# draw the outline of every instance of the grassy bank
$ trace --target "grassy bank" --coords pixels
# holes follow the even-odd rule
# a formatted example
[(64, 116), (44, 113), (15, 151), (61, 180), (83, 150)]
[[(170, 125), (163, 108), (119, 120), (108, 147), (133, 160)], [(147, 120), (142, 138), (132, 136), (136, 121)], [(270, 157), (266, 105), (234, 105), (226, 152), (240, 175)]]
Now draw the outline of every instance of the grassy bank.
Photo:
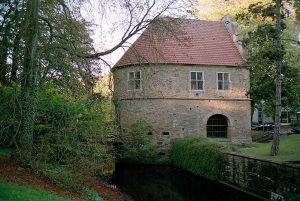
[(43, 190), (35, 189), (29, 187), (21, 186), (1, 180), (0, 181), (0, 201), (51, 201), (71, 201), (71, 200), (54, 194)]
[(249, 147), (228, 146), (223, 144), (219, 142), (215, 142), (211, 139), (203, 138), (189, 137), (175, 140), (172, 145), (172, 162), (174, 166), (184, 169), (196, 175), (208, 178), (209, 179), (214, 180), (218, 179), (218, 173), (222, 165), (223, 155), (224, 152), (234, 152), (254, 157), (287, 164), (293, 166), (300, 167), (299, 163), (300, 159), (300, 135), (289, 135), (280, 137), (280, 150), (277, 156), (270, 156), (271, 142), (267, 143), (254, 143)]
[[(7, 148), (0, 147), (0, 201), (33, 201), (37, 201), (76, 200), (82, 200), (83, 197), (85, 201), (86, 200), (97, 201), (110, 200), (121, 200), (124, 196), (124, 195), (106, 186), (102, 183), (95, 180), (92, 179), (89, 184), (82, 187), (82, 190), (78, 190), (78, 191), (67, 189), (67, 186), (57, 184), (52, 180), (53, 178), (44, 177), (41, 173), (36, 170), (27, 167), (23, 167), (19, 164), (9, 158), (11, 150)], [(62, 178), (66, 175), (60, 175)], [(103, 194), (103, 198), (99, 196)]]
[(200, 176), (205, 177), (212, 180), (216, 180), (218, 176), (218, 172), (219, 172), (222, 165), (223, 157), (223, 153), (229, 149), (221, 144), (212, 142), (205, 138), (187, 137), (188, 138), (179, 139), (175, 140), (172, 145), (172, 161), (174, 166), (184, 169), (196, 175)]
[(250, 147), (237, 147), (237, 152), (245, 154), (251, 156), (258, 157), (264, 159), (271, 160), (277, 162), (283, 162), (300, 161), (300, 135), (288, 135), (286, 136), (282, 136), (280, 139), (280, 143), (279, 154), (276, 156), (272, 156), (270, 155), (271, 145), (272, 142), (266, 143), (258, 143), (254, 144)]

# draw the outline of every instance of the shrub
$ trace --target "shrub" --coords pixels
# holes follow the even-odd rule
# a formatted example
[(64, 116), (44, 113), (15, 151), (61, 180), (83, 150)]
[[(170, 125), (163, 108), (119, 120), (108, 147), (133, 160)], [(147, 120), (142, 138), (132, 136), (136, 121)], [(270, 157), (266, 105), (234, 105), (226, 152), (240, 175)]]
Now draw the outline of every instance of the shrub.
[(99, 175), (106, 175), (111, 174), (114, 170), (114, 158), (110, 144), (114, 139), (117, 134), (117, 127), (112, 116), (110, 116), (110, 108), (108, 99), (92, 96), (83, 96), (76, 99), (69, 95), (60, 93), (56, 88), (48, 87), (39, 92), (38, 97), (38, 103), (37, 118), (35, 123), (34, 136), (34, 163), (43, 175), (47, 177), (57, 184), (72, 189), (78, 190), (85, 185), (88, 179)]
[(224, 158), (223, 159), (223, 154), (227, 149), (226, 147), (220, 144), (215, 143), (211, 142), (207, 139), (203, 138), (189, 137), (181, 139), (177, 139), (172, 142), (172, 162), (174, 166), (184, 169), (196, 175), (200, 176), (205, 177), (211, 180), (217, 180), (219, 175)]
[[(40, 166), (35, 166), (36, 170), (37, 169), (40, 176), (48, 178), (52, 182), (61, 187), (69, 190), (73, 190), (80, 191), (85, 183), (85, 180), (83, 176), (80, 171), (76, 172), (69, 169), (64, 166), (55, 164), (53, 165), (43, 163), (45, 164), (40, 164)], [(37, 163), (34, 164), (37, 165)]]
[(136, 122), (130, 127), (129, 132), (125, 133), (123, 133), (122, 138), (124, 146), (124, 151), (122, 155), (122, 159), (127, 160), (132, 162), (143, 163), (154, 163), (158, 158), (158, 153), (159, 153), (158, 149), (155, 145), (151, 143), (151, 138), (147, 135), (149, 132), (153, 132), (153, 131), (152, 127), (145, 121), (143, 120), (139, 120)]
[(104, 201), (99, 195), (97, 192), (92, 189), (85, 188), (83, 191), (87, 196), (89, 201)]
[[(111, 106), (109, 100), (98, 95), (80, 94), (75, 95), (64, 92), (50, 83), (46, 86), (42, 86), (37, 93), (37, 109), (33, 135), (34, 143), (33, 147), (34, 149), (32, 165), (43, 175), (54, 181), (56, 184), (64, 186), (71, 189), (80, 189), (87, 179), (96, 175), (110, 175), (114, 170), (114, 163), (115, 159), (113, 154), (111, 145), (118, 131), (113, 115)], [(20, 110), (18, 102), (20, 93), (18, 88), (0, 86), (0, 146), (9, 146), (14, 144), (17, 133), (20, 122)]]
[(19, 97), (19, 88), (15, 87), (11, 87), (1, 86), (0, 84), (0, 139), (0, 146), (4, 146), (8, 147), (12, 145), (14, 141), (14, 138), (19, 127), (20, 121), (20, 109), (18, 101)]

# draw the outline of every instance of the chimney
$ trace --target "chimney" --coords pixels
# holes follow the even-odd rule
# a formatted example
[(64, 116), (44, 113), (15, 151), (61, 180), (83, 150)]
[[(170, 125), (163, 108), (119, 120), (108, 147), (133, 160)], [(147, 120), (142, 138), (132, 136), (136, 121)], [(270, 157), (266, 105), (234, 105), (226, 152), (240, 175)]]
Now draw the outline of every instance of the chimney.
[(236, 22), (232, 22), (228, 16), (223, 16), (221, 20), (224, 24), (227, 30), (231, 36), (233, 41), (235, 44), (240, 54), (245, 61), (246, 59), (247, 51), (245, 46), (243, 42), (243, 37), (241, 33), (239, 32), (238, 31), (238, 26)]

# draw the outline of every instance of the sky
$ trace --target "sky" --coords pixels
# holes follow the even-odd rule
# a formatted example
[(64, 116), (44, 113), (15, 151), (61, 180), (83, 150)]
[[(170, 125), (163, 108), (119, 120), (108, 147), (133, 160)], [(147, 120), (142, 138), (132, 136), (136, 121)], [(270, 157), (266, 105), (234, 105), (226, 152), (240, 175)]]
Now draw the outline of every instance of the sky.
[[(116, 39), (121, 37), (121, 33), (113, 33), (115, 34), (110, 33), (110, 30), (114, 28), (111, 25), (110, 18), (117, 18), (113, 14), (109, 14), (109, 16), (103, 16), (100, 10), (100, 5), (98, 0), (90, 0), (90, 2), (84, 5), (81, 9), (82, 16), (88, 21), (93, 23), (91, 37), (92, 38), (94, 42), (94, 46), (96, 51), (102, 51), (111, 47), (115, 44), (116, 44), (117, 40)], [(106, 62), (107, 61), (112, 65), (114, 65), (122, 55), (124, 51), (123, 50), (119, 50), (105, 57)], [(102, 69), (108, 71), (110, 70), (108, 69)]]
[[(94, 46), (97, 51), (101, 51), (109, 49), (119, 42), (123, 34), (127, 27), (129, 20), (128, 13), (118, 2), (124, 3), (126, 0), (103, 1), (99, 0), (90, 0), (81, 7), (81, 13), (84, 18), (88, 21), (93, 23), (91, 36), (94, 42)], [(179, 0), (177, 4), (174, 4), (168, 12), (164, 13), (165, 16), (174, 16), (172, 17), (184, 16), (187, 14), (186, 11), (188, 8), (188, 4), (189, 0)], [(104, 57), (105, 60), (113, 66), (120, 58), (125, 52), (126, 48), (122, 49), (120, 48), (111, 54)], [(140, 18), (145, 9), (145, 2), (149, 1), (151, 2), (154, 0), (131, 0), (136, 6), (134, 13), (136, 19)], [(157, 4), (150, 16), (154, 16), (169, 1), (165, 0), (156, 0)], [(134, 42), (138, 38), (138, 34), (129, 40), (128, 46)], [(103, 70), (104, 73), (109, 71), (110, 69), (106, 67)]]

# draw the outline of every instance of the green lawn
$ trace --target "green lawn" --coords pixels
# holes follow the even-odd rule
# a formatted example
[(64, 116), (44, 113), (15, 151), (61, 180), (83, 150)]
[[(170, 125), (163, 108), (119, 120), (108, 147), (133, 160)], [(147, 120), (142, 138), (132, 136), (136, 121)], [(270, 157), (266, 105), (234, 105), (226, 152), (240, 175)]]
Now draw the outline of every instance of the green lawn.
[(290, 135), (286, 136), (282, 136), (280, 139), (280, 143), (279, 154), (276, 156), (271, 156), (270, 154), (271, 146), (271, 142), (269, 143), (258, 143), (248, 148), (243, 148), (241, 147), (237, 148), (237, 151), (244, 154), (252, 156), (270, 160), (278, 162), (299, 161), (300, 161), (300, 135)]
[(29, 187), (21, 186), (7, 182), (0, 180), (0, 201), (72, 201), (69, 199), (67, 199), (51, 193), (46, 191), (35, 189)]

